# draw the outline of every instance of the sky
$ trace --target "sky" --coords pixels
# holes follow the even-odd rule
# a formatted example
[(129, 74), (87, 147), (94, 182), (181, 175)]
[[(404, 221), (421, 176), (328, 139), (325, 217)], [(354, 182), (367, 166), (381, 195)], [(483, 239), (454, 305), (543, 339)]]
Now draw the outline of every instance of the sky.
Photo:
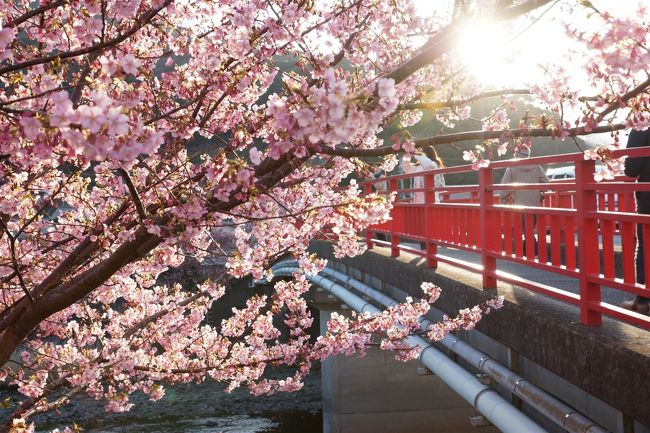
[[(597, 21), (586, 19), (588, 9), (583, 9), (584, 13), (576, 13), (566, 16), (559, 0), (543, 7), (530, 16), (505, 25), (498, 25), (488, 22), (476, 24), (464, 30), (453, 53), (482, 84), (489, 88), (528, 88), (532, 84), (543, 79), (543, 71), (540, 65), (560, 64), (567, 70), (572, 78), (570, 85), (577, 90), (583, 89), (583, 94), (590, 95), (590, 89), (586, 85), (586, 74), (576, 67), (578, 63), (566, 59), (566, 55), (572, 51), (580, 52), (582, 48), (567, 36), (562, 22), (567, 20), (582, 28), (597, 31)], [(615, 16), (634, 17), (640, 4), (639, 0), (591, 0), (592, 5), (601, 12), (606, 11)], [(415, 0), (419, 11), (424, 16), (430, 15), (437, 4), (429, 0)], [(604, 144), (611, 143), (611, 136), (607, 133), (584, 137), (589, 144)]]
[[(465, 29), (458, 41), (457, 49), (453, 51), (466, 66), (484, 85), (492, 87), (510, 87), (523, 86), (539, 80), (542, 74), (539, 64), (559, 63), (570, 68), (572, 62), (564, 60), (564, 55), (571, 49), (580, 48), (567, 37), (562, 22), (563, 12), (561, 6), (562, 0), (539, 9), (533, 16), (518, 20), (514, 24), (498, 25), (488, 22), (479, 23)], [(634, 14), (639, 4), (639, 0), (592, 0), (592, 4), (601, 11), (607, 11), (614, 15), (630, 16)], [(415, 0), (419, 11), (424, 15), (432, 14), (436, 4), (430, 0)], [(568, 18), (579, 26), (595, 29), (594, 25), (584, 19), (583, 14), (574, 14)], [(582, 80), (581, 72), (577, 69), (571, 73), (575, 74), (576, 84)], [(538, 19), (533, 23), (533, 17)]]

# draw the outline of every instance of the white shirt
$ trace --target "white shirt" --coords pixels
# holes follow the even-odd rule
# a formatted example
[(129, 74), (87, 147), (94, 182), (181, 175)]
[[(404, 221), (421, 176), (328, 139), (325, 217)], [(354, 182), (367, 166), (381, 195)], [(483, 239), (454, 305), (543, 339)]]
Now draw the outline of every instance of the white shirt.
[[(402, 159), (402, 168), (405, 174), (409, 174), (436, 169), (440, 167), (439, 166), (436, 161), (433, 161), (424, 155), (414, 155), (415, 159), (419, 162), (419, 165), (413, 165), (409, 159)], [(442, 174), (434, 174), (434, 185), (436, 189), (445, 187), (446, 185), (444, 177)], [(412, 188), (417, 189), (424, 189), (424, 180), (422, 176), (413, 176), (413, 184)], [(424, 191), (419, 191), (414, 193), (414, 203), (424, 203), (425, 196)], [(440, 195), (437, 191), (435, 194), (435, 201), (440, 203)]]

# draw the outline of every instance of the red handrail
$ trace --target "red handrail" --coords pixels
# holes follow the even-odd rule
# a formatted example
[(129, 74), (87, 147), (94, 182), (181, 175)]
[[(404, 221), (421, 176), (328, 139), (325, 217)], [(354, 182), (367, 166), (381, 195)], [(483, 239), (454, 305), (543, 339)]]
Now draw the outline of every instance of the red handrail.
[[(591, 326), (600, 326), (604, 314), (650, 329), (650, 317), (603, 302), (601, 298), (601, 287), (608, 287), (635, 295), (650, 297), (650, 286), (636, 283), (634, 262), (637, 224), (648, 230), (648, 236), (644, 236), (647, 278), (650, 284), (650, 215), (635, 214), (634, 191), (650, 191), (650, 183), (637, 183), (626, 177), (600, 182), (594, 181), (595, 161), (584, 159), (582, 153), (494, 162), (478, 171), (479, 185), (450, 186), (435, 189), (434, 175), (475, 171), (469, 166), (453, 167), (367, 180), (363, 190), (368, 194), (372, 192), (372, 185), (382, 182), (389, 187), (383, 194), (397, 193), (390, 221), (369, 228), (365, 233), (368, 249), (376, 244), (390, 246), (392, 256), (398, 256), (403, 250), (425, 257), (429, 266), (434, 267), (443, 262), (482, 274), (483, 290), (495, 289), (498, 281), (508, 282), (578, 306), (582, 323)], [(576, 178), (557, 182), (534, 184), (494, 184), (493, 171), (498, 168), (546, 163), (575, 165)], [(579, 282), (579, 293), (506, 274), (497, 270), (497, 260), (503, 260), (574, 278)], [(498, 192), (503, 190), (535, 190), (545, 192), (545, 197), (540, 207), (519, 207), (499, 204)], [(445, 246), (480, 254), (481, 266), (440, 254), (437, 248)], [(613, 156), (650, 156), (650, 148), (614, 151)], [(424, 177), (423, 188), (409, 188), (404, 182), (417, 176)], [(408, 197), (424, 191), (425, 203), (415, 203)], [(423, 242), (425, 249), (406, 246), (402, 241)], [(390, 243), (376, 239), (377, 233), (390, 235)], [(617, 260), (621, 262), (622, 276), (616, 277)]]

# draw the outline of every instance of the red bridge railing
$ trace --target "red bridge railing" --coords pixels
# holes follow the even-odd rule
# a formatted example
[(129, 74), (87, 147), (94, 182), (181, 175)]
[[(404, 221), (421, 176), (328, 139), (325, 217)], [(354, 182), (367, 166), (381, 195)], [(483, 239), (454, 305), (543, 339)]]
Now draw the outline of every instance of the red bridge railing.
[[(594, 181), (595, 161), (584, 159), (583, 153), (494, 162), (478, 171), (478, 184), (453, 186), (435, 189), (434, 174), (448, 174), (475, 171), (469, 166), (452, 167), (405, 175), (400, 175), (370, 180), (365, 183), (365, 193), (371, 193), (374, 185), (383, 184), (389, 186), (382, 194), (396, 193), (398, 197), (391, 212), (391, 221), (367, 229), (366, 234), (368, 249), (376, 244), (390, 247), (393, 257), (405, 251), (425, 257), (428, 265), (434, 267), (443, 262), (481, 274), (484, 289), (495, 289), (499, 280), (579, 306), (581, 322), (590, 326), (601, 326), (603, 314), (650, 329), (650, 318), (601, 300), (601, 287), (607, 287), (633, 295), (650, 296), (650, 285), (636, 283), (635, 268), (636, 226), (641, 224), (644, 236), (646, 282), (650, 282), (650, 215), (640, 215), (635, 212), (634, 191), (650, 191), (650, 183), (637, 183), (625, 177), (599, 182)], [(574, 164), (576, 177), (558, 182), (534, 184), (500, 184), (494, 182), (493, 171), (502, 168), (533, 164)], [(497, 271), (497, 260), (504, 260), (572, 278), (578, 281), (579, 294), (564, 288), (529, 280)], [(503, 190), (534, 190), (544, 192), (544, 199), (540, 207), (522, 207), (499, 204), (498, 193)], [(475, 253), (480, 256), (480, 265), (441, 254), (438, 247), (450, 247)], [(650, 148), (614, 151), (613, 156), (650, 156)], [(419, 189), (408, 187), (411, 179), (422, 175), (424, 187)], [(414, 203), (411, 197), (417, 192), (424, 192), (424, 203)], [(389, 236), (389, 241), (377, 239), (379, 233)], [(425, 249), (417, 248), (418, 243), (424, 243)]]

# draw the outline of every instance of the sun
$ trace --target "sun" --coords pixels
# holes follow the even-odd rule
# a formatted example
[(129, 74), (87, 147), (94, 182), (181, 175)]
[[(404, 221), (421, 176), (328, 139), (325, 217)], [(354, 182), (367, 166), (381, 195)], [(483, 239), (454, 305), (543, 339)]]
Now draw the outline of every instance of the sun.
[(455, 48), (452, 54), (479, 82), (488, 85), (500, 86), (518, 81), (522, 71), (516, 65), (514, 53), (508, 43), (508, 33), (506, 29), (489, 21), (477, 21), (465, 25), (457, 34)]
[[(589, 7), (570, 9), (570, 14), (557, 2), (551, 2), (547, 8), (511, 21), (491, 21), (485, 16), (470, 16), (466, 25), (456, 28), (452, 47), (448, 53), (449, 57), (475, 78), (476, 82), (486, 89), (530, 88), (534, 85), (545, 83), (554, 78), (545, 71), (555, 70), (554, 64), (566, 71), (568, 88), (589, 95), (593, 90), (589, 85), (583, 61), (588, 48), (569, 37), (565, 24), (589, 32), (598, 31), (600, 21)], [(623, 17), (636, 17), (642, 4), (637, 0), (623, 0), (616, 2), (609, 0), (590, 0), (594, 7), (612, 16)], [(424, 17), (449, 15), (449, 24), (453, 21), (449, 13), (452, 1), (412, 0), (418, 15)]]
[[(560, 55), (566, 52), (568, 41), (565, 30), (557, 19), (556, 11), (550, 8), (550, 13), (541, 16), (525, 17), (512, 21), (494, 21), (487, 18), (475, 18), (458, 27), (453, 34), (453, 46), (449, 55), (458, 62), (480, 83), (488, 87), (504, 87), (523, 86), (539, 79), (544, 74), (541, 66), (561, 61)], [(424, 17), (441, 13), (445, 8), (441, 5), (433, 6), (430, 0), (412, 0), (419, 15)]]
[(573, 66), (566, 63), (565, 56), (574, 48), (561, 24), (553, 20), (541, 20), (532, 25), (526, 20), (510, 23), (486, 21), (474, 21), (460, 29), (452, 54), (478, 82), (489, 87), (509, 87), (526, 86), (544, 79), (544, 67), (550, 64), (559, 64), (569, 69)]

